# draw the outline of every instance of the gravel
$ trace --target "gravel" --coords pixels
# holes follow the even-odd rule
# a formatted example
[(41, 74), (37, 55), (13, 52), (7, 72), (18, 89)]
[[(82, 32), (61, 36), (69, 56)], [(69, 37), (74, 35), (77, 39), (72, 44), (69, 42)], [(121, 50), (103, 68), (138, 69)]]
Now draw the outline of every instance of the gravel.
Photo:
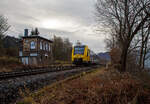
[(85, 67), (87, 68), (81, 68), (68, 70), (64, 71), (54, 72), (42, 74), (28, 76), (18, 77), (20, 78), (15, 78), (7, 80), (1, 80), (0, 83), (0, 104), (7, 104), (14, 103), (20, 96), (19, 90), (21, 89), (22, 91), (26, 89), (30, 89), (28, 90), (33, 91), (39, 90), (38, 89), (50, 84), (51, 84), (59, 80), (61, 80), (78, 73), (92, 69), (89, 67)]

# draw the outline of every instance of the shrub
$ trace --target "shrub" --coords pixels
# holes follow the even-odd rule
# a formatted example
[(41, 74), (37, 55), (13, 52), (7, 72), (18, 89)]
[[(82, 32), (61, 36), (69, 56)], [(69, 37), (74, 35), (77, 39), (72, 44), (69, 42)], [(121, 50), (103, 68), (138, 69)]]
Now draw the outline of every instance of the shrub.
[(12, 64), (21, 64), (17, 58), (11, 57), (0, 57), (0, 65), (3, 66), (9, 65)]

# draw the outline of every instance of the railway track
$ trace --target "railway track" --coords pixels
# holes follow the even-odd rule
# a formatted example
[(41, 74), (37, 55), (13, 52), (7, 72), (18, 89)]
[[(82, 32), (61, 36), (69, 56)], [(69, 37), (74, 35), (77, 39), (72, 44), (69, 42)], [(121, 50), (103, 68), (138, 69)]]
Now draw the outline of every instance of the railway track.
[(62, 80), (68, 77), (79, 73), (88, 71), (100, 66), (92, 66), (88, 67), (78, 66), (54, 66), (56, 67), (52, 67), (44, 69), (32, 70), (25, 72), (26, 71), (21, 72), (3, 73), (3, 74), (1, 73), (0, 77), (3, 79), (7, 79), (5, 80), (1, 80), (0, 83), (0, 100), (1, 104), (7, 104), (11, 103), (11, 104), (15, 102), (20, 96), (20, 90), (25, 91), (26, 88), (30, 90), (31, 91), (36, 91), (38, 89), (42, 88), (47, 85), (49, 85), (60, 80)]
[[(62, 71), (72, 69), (77, 68), (80, 66), (75, 66), (72, 65), (68, 66), (53, 66), (45, 68), (31, 69), (22, 71), (10, 72), (4, 72), (0, 73), (0, 80), (3, 80), (12, 78), (16, 77), (27, 76), (39, 74), (53, 72)], [(81, 65), (80, 67), (82, 67)]]

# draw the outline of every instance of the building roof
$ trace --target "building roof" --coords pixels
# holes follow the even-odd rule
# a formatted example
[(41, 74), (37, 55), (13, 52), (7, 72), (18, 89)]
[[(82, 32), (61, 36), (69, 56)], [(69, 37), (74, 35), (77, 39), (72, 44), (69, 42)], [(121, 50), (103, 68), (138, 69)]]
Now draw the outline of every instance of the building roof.
[(42, 37), (37, 35), (31, 35), (29, 36), (24, 36), (23, 39), (28, 38), (38, 38), (51, 42), (49, 43), (53, 43), (53, 41)]

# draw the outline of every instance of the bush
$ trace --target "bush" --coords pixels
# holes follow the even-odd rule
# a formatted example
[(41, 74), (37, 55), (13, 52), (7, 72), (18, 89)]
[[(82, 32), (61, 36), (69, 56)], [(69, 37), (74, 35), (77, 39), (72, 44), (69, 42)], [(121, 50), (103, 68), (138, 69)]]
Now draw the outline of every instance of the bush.
[(15, 64), (19, 65), (17, 64), (21, 64), (17, 58), (9, 57), (0, 57), (0, 66), (5, 66)]
[(13, 57), (9, 57), (3, 56), (5, 57), (0, 57), (0, 65), (1, 69), (0, 67), (0, 72), (7, 72), (14, 71), (23, 67), (24, 67), (20, 61), (19, 63), (19, 60), (17, 58)]

